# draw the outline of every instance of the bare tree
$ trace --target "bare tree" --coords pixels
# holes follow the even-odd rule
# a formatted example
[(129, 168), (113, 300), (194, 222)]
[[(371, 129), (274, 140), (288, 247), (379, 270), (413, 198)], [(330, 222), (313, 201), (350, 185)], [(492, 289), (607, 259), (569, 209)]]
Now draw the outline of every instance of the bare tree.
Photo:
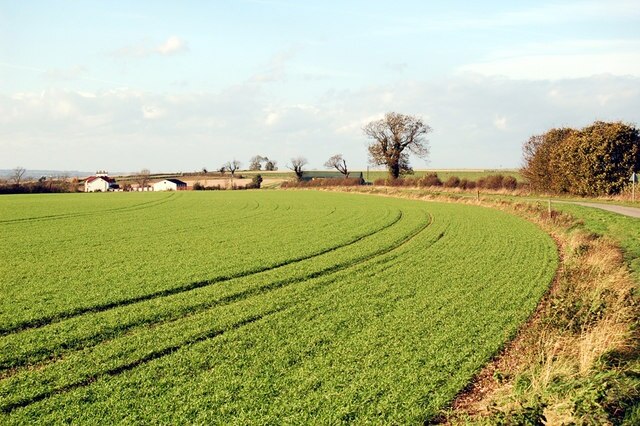
[(291, 158), (291, 166), (287, 167), (292, 170), (295, 173), (298, 180), (301, 180), (303, 175), (303, 168), (308, 162), (306, 158), (302, 157), (297, 157), (295, 158)]
[(241, 163), (238, 161), (234, 159), (234, 160), (226, 162), (220, 169), (220, 171), (223, 175), (225, 171), (231, 172), (230, 173), (229, 181), (230, 185), (230, 189), (234, 189), (234, 182), (235, 172), (241, 167)]
[(146, 187), (147, 187), (150, 180), (150, 174), (151, 174), (150, 170), (145, 168), (141, 170), (138, 174), (135, 179), (142, 191), (144, 191)]
[(390, 112), (382, 119), (370, 122), (363, 129), (364, 135), (373, 140), (368, 147), (370, 162), (375, 165), (385, 165), (389, 172), (390, 177), (396, 179), (403, 173), (412, 172), (409, 162), (409, 152), (421, 158), (427, 159), (429, 152), (428, 140), (425, 135), (432, 131), (431, 127), (425, 124), (419, 117)]
[(344, 175), (345, 178), (348, 178), (349, 172), (347, 167), (346, 162), (343, 158), (342, 154), (336, 154), (331, 157), (325, 162), (324, 166), (327, 168), (334, 168)]
[(26, 169), (20, 166), (14, 168), (11, 175), (11, 179), (14, 181), (15, 185), (20, 185), (20, 183), (23, 177), (26, 172)]
[(234, 159), (233, 161), (228, 162), (223, 165), (223, 168), (231, 173), (232, 178), (234, 177), (235, 173), (241, 166), (241, 162), (238, 162), (240, 161)]

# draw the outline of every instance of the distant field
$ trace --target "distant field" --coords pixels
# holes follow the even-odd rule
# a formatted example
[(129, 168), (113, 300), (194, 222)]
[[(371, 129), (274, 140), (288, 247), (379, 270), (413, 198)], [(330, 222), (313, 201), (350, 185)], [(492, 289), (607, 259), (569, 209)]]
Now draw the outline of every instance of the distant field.
[[(461, 169), (457, 170), (453, 169), (433, 169), (431, 170), (416, 170), (413, 175), (408, 176), (415, 177), (422, 176), (429, 173), (437, 173), (441, 180), (445, 181), (452, 176), (456, 176), (462, 179), (465, 178), (471, 180), (476, 181), (480, 178), (490, 175), (501, 174), (505, 176), (514, 176), (520, 182), (524, 181), (518, 169)], [(240, 173), (245, 176), (252, 176), (259, 173), (264, 177), (279, 179), (289, 179), (294, 177), (294, 173), (285, 171), (269, 172), (257, 172), (245, 171)], [(378, 179), (383, 179), (388, 177), (388, 172), (383, 170), (371, 170), (368, 172), (365, 170), (356, 170), (356, 172), (362, 172), (366, 181), (372, 182)]]
[[(482, 177), (495, 174), (501, 174), (505, 176), (514, 176), (519, 182), (524, 181), (518, 169), (433, 169), (431, 170), (416, 170), (413, 174), (408, 176), (416, 177), (431, 173), (437, 173), (441, 180), (445, 181), (452, 176), (456, 176), (462, 179), (464, 178), (475, 181)], [(243, 185), (249, 182), (252, 177), (259, 174), (265, 179), (264, 187), (273, 187), (278, 186), (284, 180), (293, 179), (295, 176), (293, 172), (288, 170), (279, 170), (277, 171), (238, 171), (236, 175), (247, 180), (239, 180), (239, 184)], [(229, 181), (229, 174), (221, 175), (215, 171), (206, 175), (200, 174), (196, 174), (183, 176), (180, 174), (157, 174), (151, 176), (151, 180), (154, 181), (172, 177), (184, 180), (190, 185), (196, 181), (201, 183), (210, 181), (213, 184), (219, 184), (224, 187), (226, 182)], [(370, 182), (388, 177), (388, 172), (381, 170), (354, 170), (354, 172), (362, 172), (366, 181)], [(120, 184), (129, 183), (135, 184), (136, 180), (135, 176), (124, 176), (116, 178)], [(324, 169), (321, 171), (328, 171)]]
[(282, 170), (284, 171), (275, 171), (271, 172), (263, 171), (243, 171), (239, 173), (244, 176), (251, 177), (259, 173), (263, 178), (274, 179), (290, 179), (296, 176), (292, 171)]
[(81, 194), (2, 196), (0, 204), (0, 424), (68, 423), (164, 423), (243, 424), (372, 422), (397, 424), (420, 423), (432, 417), (455, 395), (531, 314), (554, 274), (557, 258), (553, 240), (532, 224), (502, 212), (474, 206), (433, 203), (361, 195), (303, 191), (219, 191), (209, 192)]

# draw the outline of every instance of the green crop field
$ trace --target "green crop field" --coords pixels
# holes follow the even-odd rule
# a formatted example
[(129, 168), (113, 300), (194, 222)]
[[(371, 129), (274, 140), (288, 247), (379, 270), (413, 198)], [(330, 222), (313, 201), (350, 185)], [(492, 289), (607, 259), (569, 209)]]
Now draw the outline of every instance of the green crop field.
[(294, 424), (377, 423), (405, 424), (424, 423), (444, 407), (532, 313), (555, 273), (558, 258), (553, 240), (532, 224), (503, 212), (475, 206), (434, 203), (363, 195), (304, 191), (217, 191), (207, 192), (32, 195), (0, 196), (0, 424), (110, 423)]

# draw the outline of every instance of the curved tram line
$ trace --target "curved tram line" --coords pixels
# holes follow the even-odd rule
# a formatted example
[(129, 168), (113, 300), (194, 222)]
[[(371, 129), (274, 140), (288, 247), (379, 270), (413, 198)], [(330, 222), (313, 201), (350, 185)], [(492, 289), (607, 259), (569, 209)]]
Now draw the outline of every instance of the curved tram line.
[[(89, 385), (99, 378), (106, 376), (114, 376), (170, 354), (180, 348), (220, 336), (227, 331), (238, 329), (245, 325), (249, 324), (289, 308), (289, 304), (285, 302), (278, 308), (263, 314), (244, 319), (224, 329), (218, 329), (208, 330), (203, 334), (173, 345), (152, 350), (137, 360), (115, 367), (100, 372), (73, 383), (58, 388), (54, 387), (48, 392), (42, 392), (28, 398), (6, 404), (0, 404), (0, 411), (7, 413), (19, 408), (24, 407), (46, 398), (52, 395), (70, 391), (79, 387)], [(269, 292), (287, 286), (317, 278), (331, 275), (359, 265), (397, 250), (413, 239), (427, 228), (433, 219), (430, 215), (428, 220), (424, 222), (413, 231), (404, 237), (398, 242), (369, 255), (363, 256), (354, 260), (337, 264), (300, 277), (291, 278), (273, 282), (268, 285), (252, 289), (224, 298), (209, 306), (191, 311), (189, 316), (202, 311), (216, 307), (234, 303), (244, 300), (249, 297)], [(443, 231), (432, 240), (432, 245), (444, 236)], [(174, 322), (185, 317), (180, 317), (170, 322)]]
[(385, 229), (394, 225), (402, 219), (402, 212), (399, 212), (397, 216), (389, 223), (362, 235), (357, 236), (344, 244), (333, 246), (315, 253), (286, 260), (270, 267), (262, 267), (246, 272), (225, 276), (217, 277), (213, 279), (198, 281), (181, 285), (164, 290), (147, 294), (141, 296), (98, 305), (83, 307), (73, 310), (16, 324), (10, 327), (0, 328), (0, 337), (13, 333), (44, 326), (60, 321), (91, 313), (103, 312), (115, 308), (129, 305), (158, 298), (165, 297), (216, 284), (224, 283), (236, 279), (255, 275), (317, 257), (354, 244)]

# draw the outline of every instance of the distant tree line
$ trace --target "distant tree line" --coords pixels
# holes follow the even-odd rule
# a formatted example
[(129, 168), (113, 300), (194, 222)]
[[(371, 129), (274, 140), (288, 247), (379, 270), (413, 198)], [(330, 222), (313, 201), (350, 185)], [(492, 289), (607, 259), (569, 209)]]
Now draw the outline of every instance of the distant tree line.
[[(369, 122), (362, 129), (366, 137), (372, 141), (368, 144), (369, 162), (374, 165), (381, 165), (386, 167), (389, 173), (389, 179), (395, 180), (404, 175), (414, 173), (409, 161), (409, 154), (413, 154), (420, 158), (427, 159), (429, 152), (429, 145), (426, 135), (433, 130), (418, 117), (392, 112), (388, 112), (383, 118)], [(335, 178), (314, 182), (306, 182), (302, 184), (304, 173), (304, 166), (309, 163), (305, 157), (299, 157), (291, 158), (288, 168), (293, 171), (299, 184), (292, 182), (284, 186), (348, 186), (361, 184), (359, 179), (349, 180), (350, 171), (342, 154), (335, 154), (326, 161), (324, 166), (329, 169), (334, 169), (343, 175), (340, 183)], [(252, 165), (259, 166), (259, 162), (263, 157), (257, 156), (252, 159)]]
[(53, 193), (76, 192), (78, 188), (78, 178), (71, 179), (67, 176), (54, 177), (47, 177), (43, 176), (38, 179), (32, 179), (28, 180), (24, 178), (27, 169), (20, 167), (16, 167), (9, 178), (6, 182), (0, 181), (0, 194), (17, 194), (40, 193)]
[[(640, 171), (640, 131), (634, 126), (626, 123), (597, 121), (583, 129), (563, 128), (554, 128), (540, 135), (533, 135), (523, 146), (524, 165), (520, 172), (532, 190), (537, 192), (564, 193), (585, 196), (612, 195), (619, 194), (627, 188), (631, 174)], [(429, 153), (429, 144), (426, 137), (432, 130), (420, 117), (389, 112), (383, 118), (369, 122), (362, 129), (365, 136), (370, 139), (368, 150), (370, 164), (386, 166), (390, 177), (375, 181), (376, 185), (440, 187), (468, 189), (478, 188), (514, 190), (521, 185), (513, 176), (492, 175), (473, 181), (453, 176), (443, 183), (435, 173), (416, 178), (400, 177), (414, 173), (409, 161), (410, 154), (427, 160)], [(7, 183), (0, 183), (0, 193), (57, 192), (77, 191), (77, 185), (67, 179), (48, 180), (44, 178), (24, 183), (25, 168), (17, 167)], [(342, 176), (343, 182), (304, 183), (306, 185), (349, 185), (358, 183), (349, 181), (350, 171), (342, 154), (334, 154), (323, 164), (327, 168), (337, 170)], [(249, 170), (277, 171), (277, 162), (261, 155), (250, 158)], [(302, 182), (308, 160), (301, 156), (291, 158), (287, 167), (294, 172), (297, 181)], [(220, 175), (229, 174), (232, 182), (243, 165), (235, 159), (225, 163), (217, 170)], [(151, 176), (148, 169), (143, 169), (135, 179), (141, 187), (147, 186)], [(242, 188), (260, 188), (263, 176), (257, 176), (252, 183)], [(196, 184), (194, 189), (219, 189)], [(207, 176), (208, 170), (203, 167), (202, 172)]]
[[(372, 121), (365, 125), (362, 129), (366, 137), (372, 141), (368, 144), (369, 162), (374, 165), (384, 165), (389, 172), (390, 179), (397, 179), (404, 175), (413, 173), (413, 169), (409, 163), (409, 155), (412, 154), (420, 158), (426, 159), (429, 154), (429, 145), (426, 136), (432, 129), (420, 117), (389, 112), (381, 119)], [(360, 180), (348, 181), (350, 173), (346, 159), (340, 154), (334, 154), (324, 164), (325, 168), (337, 170), (345, 181), (339, 183), (335, 182), (322, 183), (322, 185), (348, 185), (355, 184)], [(248, 171), (278, 171), (277, 162), (261, 155), (255, 155), (249, 160)], [(304, 156), (291, 157), (286, 167), (293, 172), (298, 183), (302, 182), (308, 160)], [(232, 183), (237, 171), (241, 170), (242, 164), (235, 159), (224, 164), (216, 170), (221, 176), (229, 173)], [(312, 184), (305, 182), (304, 186), (321, 185), (317, 182)], [(207, 176), (208, 170), (204, 167), (201, 172)], [(206, 188), (199, 184), (197, 190)], [(294, 186), (296, 182), (291, 182), (288, 186)], [(206, 189), (217, 189), (213, 186)]]
[(303, 188), (326, 187), (339, 187), (358, 186), (363, 185), (363, 179), (359, 178), (323, 178), (319, 179), (314, 179), (306, 181), (300, 180), (294, 180), (281, 183), (283, 188)]
[(597, 121), (592, 124), (579, 130), (571, 128), (554, 128), (540, 135), (532, 136), (523, 146), (524, 165), (521, 172), (535, 192), (565, 193), (583, 196), (614, 195), (623, 191), (628, 184), (632, 173), (640, 170), (640, 135), (637, 127), (620, 122), (609, 122)]
[(55, 183), (51, 182), (44, 183), (36, 182), (30, 182), (19, 185), (11, 184), (0, 184), (0, 194), (26, 194), (49, 193), (60, 193), (77, 192), (71, 185), (70, 183), (64, 184), (59, 182)]
[(273, 171), (277, 170), (277, 162), (269, 159), (267, 156), (256, 155), (250, 159), (249, 170), (254, 171), (264, 170), (267, 171)]

